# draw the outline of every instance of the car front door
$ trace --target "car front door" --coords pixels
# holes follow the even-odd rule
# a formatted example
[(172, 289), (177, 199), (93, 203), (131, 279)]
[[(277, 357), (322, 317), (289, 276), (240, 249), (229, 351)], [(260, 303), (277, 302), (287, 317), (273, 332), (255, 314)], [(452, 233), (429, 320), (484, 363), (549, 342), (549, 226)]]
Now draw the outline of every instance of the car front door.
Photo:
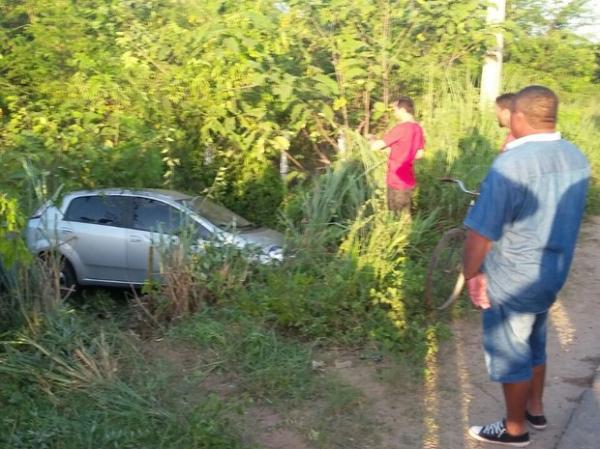
[(178, 233), (182, 226), (182, 212), (176, 208), (156, 199), (141, 197), (135, 197), (133, 201), (131, 226), (127, 229), (127, 255), (128, 277), (131, 283), (142, 283), (150, 278), (155, 279), (160, 279), (160, 266), (161, 260), (173, 244), (179, 243)]
[(127, 197), (106, 195), (91, 195), (74, 198), (69, 204), (59, 229), (61, 242), (68, 247), (79, 261), (75, 261), (80, 271), (79, 276), (80, 280), (98, 280), (115, 282), (126, 281), (126, 230), (123, 226), (129, 206)]

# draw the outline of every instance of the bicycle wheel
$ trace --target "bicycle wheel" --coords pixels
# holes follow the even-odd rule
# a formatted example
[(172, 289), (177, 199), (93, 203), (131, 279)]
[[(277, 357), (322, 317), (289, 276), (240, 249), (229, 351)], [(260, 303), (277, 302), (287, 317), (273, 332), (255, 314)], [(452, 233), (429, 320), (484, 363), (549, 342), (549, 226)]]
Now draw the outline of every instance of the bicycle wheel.
[(430, 260), (426, 280), (424, 298), (426, 306), (430, 310), (442, 310), (446, 308), (456, 300), (460, 295), (464, 286), (465, 281), (462, 272), (462, 260), (463, 248), (466, 234), (464, 229), (456, 228), (446, 232), (436, 246)]

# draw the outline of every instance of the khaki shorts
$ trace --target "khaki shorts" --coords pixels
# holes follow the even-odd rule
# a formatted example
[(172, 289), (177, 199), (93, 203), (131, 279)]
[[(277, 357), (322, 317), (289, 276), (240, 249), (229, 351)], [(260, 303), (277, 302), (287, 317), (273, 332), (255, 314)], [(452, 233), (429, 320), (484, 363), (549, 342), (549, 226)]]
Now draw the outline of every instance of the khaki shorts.
[(389, 210), (395, 212), (400, 212), (405, 211), (410, 214), (410, 210), (412, 193), (412, 189), (393, 189), (388, 186), (387, 191), (387, 202)]

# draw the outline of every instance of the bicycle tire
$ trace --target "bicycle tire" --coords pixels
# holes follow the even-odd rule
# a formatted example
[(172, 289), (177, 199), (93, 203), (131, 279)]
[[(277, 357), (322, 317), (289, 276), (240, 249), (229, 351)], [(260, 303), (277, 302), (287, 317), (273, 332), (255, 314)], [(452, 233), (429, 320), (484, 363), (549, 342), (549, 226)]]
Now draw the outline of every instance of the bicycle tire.
[(426, 278), (425, 287), (424, 298), (426, 306), (430, 311), (435, 310), (444, 310), (454, 302), (460, 295), (464, 287), (465, 281), (462, 271), (462, 257), (464, 242), (466, 235), (465, 229), (461, 228), (454, 228), (445, 232), (433, 251), (429, 264)]

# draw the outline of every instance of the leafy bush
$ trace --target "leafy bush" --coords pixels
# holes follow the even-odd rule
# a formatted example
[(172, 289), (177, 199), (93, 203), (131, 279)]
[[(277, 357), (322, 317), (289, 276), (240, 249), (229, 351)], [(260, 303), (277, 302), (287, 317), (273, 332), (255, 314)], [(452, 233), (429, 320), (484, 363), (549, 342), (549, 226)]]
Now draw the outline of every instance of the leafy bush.
[(242, 250), (232, 245), (224, 245), (206, 241), (201, 249), (197, 247), (198, 243), (190, 235), (179, 235), (179, 245), (160, 245), (150, 258), (157, 257), (160, 261), (160, 279), (152, 279), (147, 281), (142, 290), (143, 294), (140, 298), (134, 290), (134, 320), (138, 331), (147, 331), (157, 327), (162, 328), (196, 313), (200, 311), (208, 304), (214, 304), (220, 301), (241, 287), (251, 275), (250, 260), (255, 254), (249, 251)]
[(0, 193), (0, 270), (3, 266), (8, 268), (16, 262), (20, 260), (26, 259), (27, 253), (24, 243), (19, 234), (22, 230), (24, 225), (24, 218), (18, 203), (17, 199), (10, 197), (4, 193)]
[(268, 163), (261, 163), (256, 167), (249, 167), (247, 163), (238, 168), (230, 179), (231, 185), (229, 189), (218, 197), (224, 204), (255, 223), (273, 227), (279, 224), (279, 211), (284, 195), (284, 184), (278, 172), (273, 165)]
[(22, 236), (24, 224), (24, 219), (16, 201), (1, 193), (0, 201), (0, 333), (27, 324), (31, 329), (41, 320), (41, 315), (55, 310), (60, 304), (62, 300), (59, 282), (59, 268), (60, 260), (55, 257), (49, 256), (45, 261), (33, 260), (27, 250), (25, 242)]
[(374, 276), (367, 270), (359, 270), (353, 261), (340, 259), (329, 260), (322, 256), (317, 260), (313, 258), (310, 262), (286, 265), (279, 268), (266, 270), (260, 278), (255, 278), (254, 282), (235, 296), (233, 306), (254, 317), (272, 322), (285, 332), (293, 332), (306, 338), (323, 338), (356, 344), (364, 340), (366, 324), (364, 320), (368, 314), (370, 289), (375, 285)]

